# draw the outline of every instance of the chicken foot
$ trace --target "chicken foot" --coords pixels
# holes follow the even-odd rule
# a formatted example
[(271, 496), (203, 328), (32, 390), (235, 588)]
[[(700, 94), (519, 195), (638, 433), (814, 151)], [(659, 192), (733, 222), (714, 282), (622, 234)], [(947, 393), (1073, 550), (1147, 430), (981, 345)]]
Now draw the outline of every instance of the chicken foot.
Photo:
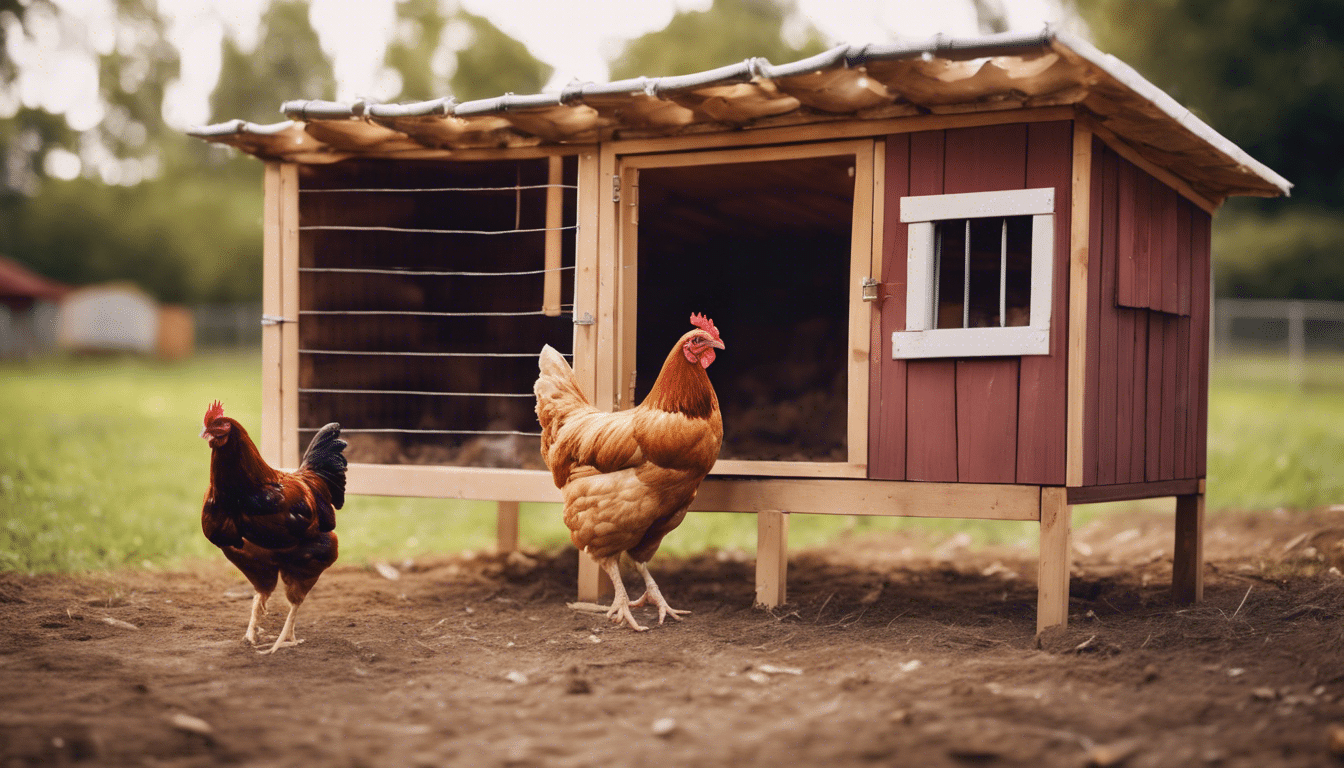
[(690, 610), (674, 609), (666, 602), (645, 563), (636, 561), (636, 565), (646, 584), (646, 592), (629, 606), (633, 608), (648, 605), (658, 606), (659, 612), (659, 625), (663, 624), (665, 617), (669, 615), (679, 622), (681, 614), (690, 614)]
[(291, 603), (289, 611), (287, 615), (285, 623), (275, 642), (268, 650), (262, 651), (258, 651), (259, 654), (266, 655), (272, 654), (278, 649), (284, 647), (296, 646), (305, 641), (295, 639), (294, 630), (295, 619), (299, 605)]
[(255, 646), (257, 643), (257, 634), (260, 615), (268, 612), (267, 605), (268, 596), (260, 592), (255, 592), (253, 600), (249, 624), (244, 636), (244, 640)]
[(601, 566), (607, 574), (612, 582), (614, 593), (611, 605), (606, 614), (611, 621), (618, 624), (624, 622), (636, 631), (646, 631), (647, 627), (639, 625), (630, 610), (632, 605), (622, 580), (619, 567), (619, 555), (601, 560)]

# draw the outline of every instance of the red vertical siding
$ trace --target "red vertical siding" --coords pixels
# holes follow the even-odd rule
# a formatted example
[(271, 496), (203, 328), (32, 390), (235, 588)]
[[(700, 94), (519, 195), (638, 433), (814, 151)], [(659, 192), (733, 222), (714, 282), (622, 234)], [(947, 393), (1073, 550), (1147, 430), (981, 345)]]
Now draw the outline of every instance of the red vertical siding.
[(907, 227), (899, 225), (899, 200), (910, 192), (910, 134), (899, 134), (886, 138), (884, 217), (882, 281), (886, 284), (880, 291), (880, 304), (877, 321), (878, 330), (871, 348), (878, 372), (876, 380), (870, 382), (869, 476), (875, 479), (906, 480), (906, 437), (907, 361), (891, 359), (891, 333), (905, 328), (906, 292)]
[[(909, 480), (952, 482), (957, 481), (957, 432), (955, 389), (956, 366), (954, 360), (912, 360), (907, 363), (906, 442), (906, 473)], [(922, 132), (910, 135), (910, 175), (909, 194), (913, 196), (944, 193), (945, 132)], [(897, 218), (893, 224), (904, 227)], [(905, 260), (901, 260), (903, 274)]]
[[(961, 359), (956, 362), (958, 479), (963, 482), (1013, 482), (1016, 474), (1016, 455), (1019, 357)], [(944, 193), (950, 194), (1024, 188), (1026, 179), (1027, 149), (1027, 126), (1023, 123), (946, 131)]]
[[(1089, 349), (1097, 351), (1089, 356), (1089, 365), (1095, 358), (1097, 374), (1098, 423), (1095, 431), (1097, 466), (1093, 481), (1096, 485), (1117, 483), (1118, 455), (1128, 449), (1128, 442), (1120, 443), (1120, 386), (1117, 378), (1120, 364), (1119, 340), (1121, 329), (1117, 312), (1105, 310), (1114, 303), (1103, 298), (1089, 304), (1089, 322), (1098, 325), (1098, 338), (1095, 344), (1089, 342)], [(1100, 291), (1091, 294), (1095, 297), (1114, 297), (1117, 279), (1116, 256), (1118, 252), (1117, 212), (1118, 173), (1117, 156), (1101, 150), (1104, 146), (1098, 139), (1094, 144), (1094, 187), (1101, 187), (1092, 197), (1094, 223), (1090, 239), (1097, 242), (1097, 257), (1089, 263), (1089, 272), (1095, 272), (1100, 285)]]
[(1176, 475), (1175, 446), (1177, 406), (1176, 401), (1180, 368), (1186, 355), (1186, 348), (1181, 346), (1179, 328), (1183, 319), (1176, 315), (1163, 313), (1160, 317), (1163, 333), (1163, 362), (1161, 403), (1159, 477), (1163, 480), (1175, 479)]
[(1196, 458), (1193, 476), (1204, 477), (1207, 473), (1207, 429), (1208, 407), (1209, 351), (1211, 312), (1210, 298), (1211, 284), (1211, 217), (1202, 210), (1191, 207), (1191, 220), (1193, 262), (1192, 279), (1192, 318), (1194, 322), (1191, 354), (1197, 366), (1195, 385), (1191, 387), (1196, 418), (1195, 428), (1189, 437), (1194, 446)]
[(1031, 123), (1027, 129), (1026, 188), (1055, 187), (1055, 257), (1049, 356), (1025, 356), (1020, 359), (1016, 482), (1026, 484), (1063, 485), (1066, 479), (1067, 423), (1067, 336), (1069, 305), (1068, 291), (1070, 227), (1073, 126), (1068, 122)]

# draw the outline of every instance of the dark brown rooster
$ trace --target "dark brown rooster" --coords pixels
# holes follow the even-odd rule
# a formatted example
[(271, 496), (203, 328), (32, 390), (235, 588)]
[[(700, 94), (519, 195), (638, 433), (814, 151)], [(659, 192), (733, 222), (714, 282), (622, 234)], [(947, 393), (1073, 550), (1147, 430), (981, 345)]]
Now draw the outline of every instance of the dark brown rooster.
[(335, 526), (335, 510), (344, 506), (346, 461), (342, 452), (348, 443), (340, 439), (340, 425), (334, 422), (323, 427), (313, 438), (297, 471), (290, 473), (273, 469), (263, 460), (241, 423), (223, 415), (223, 407), (217, 400), (206, 411), (201, 437), (207, 439), (212, 450), (209, 485), (201, 514), (204, 534), (246, 576), (255, 589), (250, 621), (244, 639), (256, 646), (259, 617), (279, 579), (283, 581), (290, 607), (283, 629), (266, 654), (303, 642), (294, 638), (295, 617), (301, 604), (324, 570), (337, 560), (338, 547)]
[[(649, 604), (658, 607), (660, 625), (668, 614), (677, 620), (683, 612), (669, 607), (647, 567), (665, 535), (680, 524), (701, 483), (717, 459), (724, 433), (718, 400), (705, 371), (724, 345), (713, 322), (700, 315), (690, 316), (695, 329), (683, 335), (673, 347), (648, 395), (636, 408), (610, 413), (597, 410), (582, 392), (567, 361), (547, 344), (539, 357), (540, 375), (534, 386), (537, 413), (542, 429), (542, 455), (564, 497), (564, 519), (575, 546), (591, 555), (611, 578), (615, 595), (607, 615), (614, 622), (624, 622), (637, 631), (646, 630), (632, 617), (631, 608)], [(646, 584), (645, 594), (631, 603), (621, 580), (618, 561), (622, 552), (630, 554)]]

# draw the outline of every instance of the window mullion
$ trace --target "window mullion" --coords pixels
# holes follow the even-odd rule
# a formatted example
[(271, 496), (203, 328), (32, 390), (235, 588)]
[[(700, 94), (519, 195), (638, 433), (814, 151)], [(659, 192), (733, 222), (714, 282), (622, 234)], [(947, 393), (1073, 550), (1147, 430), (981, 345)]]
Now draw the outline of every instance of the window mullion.
[(1007, 256), (1007, 218), (1002, 219), (1001, 232), (1001, 250), (999, 292), (999, 311), (1000, 327), (1006, 327), (1006, 278)]
[(969, 328), (969, 307), (971, 268), (970, 262), (971, 244), (971, 220), (966, 218), (964, 245), (964, 277), (963, 300), (963, 323), (962, 328)]

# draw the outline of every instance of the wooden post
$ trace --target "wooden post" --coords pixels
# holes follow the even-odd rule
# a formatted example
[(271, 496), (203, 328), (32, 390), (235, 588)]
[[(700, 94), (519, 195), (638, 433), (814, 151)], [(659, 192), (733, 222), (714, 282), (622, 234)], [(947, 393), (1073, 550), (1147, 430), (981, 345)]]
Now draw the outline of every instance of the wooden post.
[[(264, 172), (263, 234), (263, 291), (262, 314), (269, 318), (281, 317), (284, 310), (282, 296), (281, 215), (281, 163), (266, 162)], [(270, 318), (262, 328), (262, 408), (260, 444), (261, 453), (266, 462), (275, 467), (281, 466), (281, 375), (282, 363), (281, 324)]]
[(298, 165), (284, 162), (279, 168), (280, 240), (280, 259), (281, 301), (283, 320), (280, 326), (281, 345), (280, 396), (280, 466), (292, 469), (297, 467), (306, 444), (300, 445), (301, 438), (298, 407), (299, 369), (299, 287), (300, 251), (299, 186)]
[(610, 600), (614, 594), (613, 586), (607, 574), (601, 569), (593, 558), (581, 550), (578, 554), (578, 563), (579, 567), (577, 600), (581, 601), (597, 603)]
[(1037, 633), (1051, 627), (1067, 625), (1070, 569), (1071, 507), (1067, 504), (1066, 490), (1061, 487), (1043, 487), (1041, 491), (1040, 544), (1038, 590), (1038, 614)]
[(1173, 562), (1172, 592), (1174, 601), (1178, 603), (1193, 603), (1203, 600), (1203, 528), (1205, 512), (1205, 493), (1176, 496), (1175, 535)]
[(1092, 132), (1078, 120), (1074, 125), (1069, 258), (1069, 295), (1066, 452), (1066, 485), (1076, 487), (1084, 484), (1084, 455), (1087, 449), (1084, 440), (1087, 356), (1096, 352), (1087, 349), (1089, 262), (1091, 211)]
[(519, 514), (519, 501), (497, 501), (497, 552), (502, 553), (512, 552), (518, 549)]
[(788, 512), (765, 510), (757, 513), (758, 535), (756, 570), (756, 593), (755, 604), (761, 607), (772, 608), (786, 603)]
[(561, 314), (561, 272), (562, 234), (561, 230), (564, 194), (562, 171), (562, 157), (553, 156), (548, 159), (548, 177), (546, 193), (544, 263), (546, 271), (543, 278), (543, 312), (546, 316), (555, 317)]

